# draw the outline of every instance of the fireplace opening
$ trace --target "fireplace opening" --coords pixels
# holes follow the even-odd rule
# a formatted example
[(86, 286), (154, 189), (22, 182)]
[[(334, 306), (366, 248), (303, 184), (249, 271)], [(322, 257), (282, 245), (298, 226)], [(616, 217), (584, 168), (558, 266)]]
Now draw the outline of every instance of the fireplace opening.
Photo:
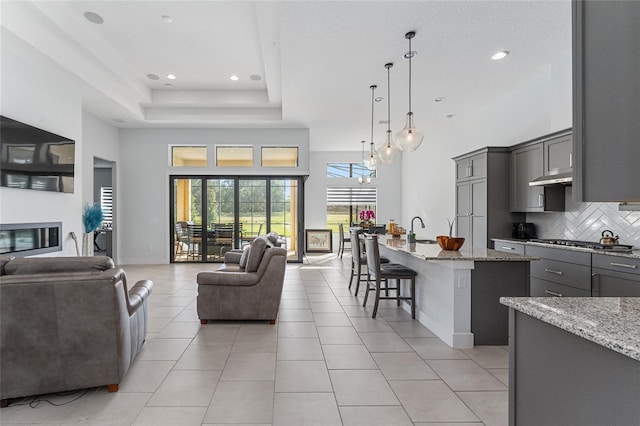
[(0, 224), (0, 254), (12, 255), (18, 257), (22, 257), (58, 251), (62, 250), (61, 234), (62, 222), (50, 222), (48, 223)]

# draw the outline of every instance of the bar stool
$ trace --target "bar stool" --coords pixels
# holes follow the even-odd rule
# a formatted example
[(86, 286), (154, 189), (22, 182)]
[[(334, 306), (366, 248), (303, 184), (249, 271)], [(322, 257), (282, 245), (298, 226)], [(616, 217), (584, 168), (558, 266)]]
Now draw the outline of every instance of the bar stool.
[[(367, 260), (366, 255), (364, 252), (364, 246), (361, 240), (360, 236), (363, 232), (351, 229), (350, 234), (352, 258), (351, 269), (351, 274), (348, 288), (350, 289), (352, 285), (354, 277), (357, 277), (356, 284), (355, 296), (357, 296), (359, 290), (360, 282), (365, 282), (368, 280), (362, 270), (362, 266), (367, 266)], [(386, 264), (390, 263), (389, 259), (380, 256), (380, 264)]]
[[(379, 301), (381, 299), (396, 299), (399, 307), (401, 300), (411, 300), (411, 311), (412, 319), (415, 319), (415, 280), (417, 272), (403, 265), (395, 263), (381, 264), (379, 253), (378, 236), (366, 234), (364, 238), (367, 262), (367, 289), (364, 300), (363, 307), (367, 302), (369, 291), (375, 291), (375, 300), (372, 318), (376, 317)], [(401, 280), (411, 280), (410, 291), (410, 296), (401, 296)], [(396, 290), (396, 296), (388, 296), (388, 290)], [(389, 280), (396, 280), (396, 287), (390, 287)], [(387, 296), (380, 296), (381, 289), (385, 289)], [(382, 288), (382, 282), (386, 284)]]

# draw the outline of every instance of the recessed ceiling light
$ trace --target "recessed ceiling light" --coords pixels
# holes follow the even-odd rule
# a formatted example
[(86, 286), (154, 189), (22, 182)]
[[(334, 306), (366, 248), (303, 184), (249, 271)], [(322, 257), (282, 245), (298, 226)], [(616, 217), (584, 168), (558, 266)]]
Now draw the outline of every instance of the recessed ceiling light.
[(230, 78), (232, 81), (238, 81), (239, 79), (240, 78), (236, 75), (231, 75)]
[(155, 74), (149, 73), (151, 74), (147, 74), (147, 78), (151, 80), (159, 80), (159, 76), (158, 76)]
[(165, 86), (169, 88), (173, 88), (173, 85), (169, 83), (165, 83)]
[(377, 123), (382, 124), (387, 124), (390, 122), (387, 120), (379, 120), (379, 122)]
[(445, 100), (447, 98), (443, 97), (438, 97), (433, 100), (436, 102), (441, 102)]
[(380, 102), (384, 100), (384, 98), (382, 97), (377, 97), (373, 100), (375, 100), (375, 102)]
[(409, 59), (415, 57), (417, 55), (417, 51), (408, 51), (402, 56), (406, 59)]
[(117, 123), (121, 124), (126, 122), (124, 121), (126, 120), (124, 120), (120, 118), (115, 118), (111, 120), (114, 122)]
[(262, 76), (255, 74), (254, 74), (250, 76), (250, 79), (254, 81), (260, 81), (262, 78)]
[(509, 51), (505, 51), (500, 51), (494, 54), (491, 58), (493, 60), (500, 60), (505, 58), (509, 55)]
[(99, 14), (92, 12), (88, 11), (84, 13), (84, 17), (91, 22), (95, 24), (101, 24), (105, 21), (104, 20)]
[(172, 74), (167, 74), (167, 76), (166, 77), (171, 80), (175, 80), (176, 78), (176, 76)]
[(167, 15), (163, 15), (162, 18), (162, 20), (166, 23), (171, 23), (173, 22), (173, 18), (171, 16)]

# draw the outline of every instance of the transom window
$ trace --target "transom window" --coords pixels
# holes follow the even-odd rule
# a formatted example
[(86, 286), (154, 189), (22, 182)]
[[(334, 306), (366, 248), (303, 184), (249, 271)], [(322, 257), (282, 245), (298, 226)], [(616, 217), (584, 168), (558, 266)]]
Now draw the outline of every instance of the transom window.
[(216, 146), (216, 167), (253, 167), (253, 146)]
[(176, 167), (207, 167), (207, 146), (171, 146), (171, 166)]
[(327, 163), (327, 178), (347, 178), (370, 177), (372, 178), (376, 177), (376, 171), (367, 169), (361, 161), (357, 163)]

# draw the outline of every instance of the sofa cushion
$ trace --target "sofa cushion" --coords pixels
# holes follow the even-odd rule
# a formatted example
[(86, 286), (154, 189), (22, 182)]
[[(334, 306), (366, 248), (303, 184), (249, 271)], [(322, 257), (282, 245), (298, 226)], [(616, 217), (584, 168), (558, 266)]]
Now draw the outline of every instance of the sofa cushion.
[(9, 275), (17, 275), (47, 273), (93, 272), (97, 273), (114, 268), (114, 263), (112, 259), (106, 256), (91, 256), (89, 257), (65, 257), (17, 258), (10, 261), (4, 266), (4, 274)]
[(251, 242), (249, 253), (248, 253), (246, 266), (245, 268), (246, 272), (255, 272), (257, 271), (261, 261), (264, 253), (267, 247), (267, 238), (261, 236), (256, 238)]
[(275, 246), (277, 244), (278, 240), (279, 234), (278, 234), (274, 232), (269, 232), (266, 236), (272, 246)]
[(4, 269), (5, 265), (10, 261), (16, 258), (13, 256), (3, 255), (5, 256), (0, 256), (0, 275), (4, 275), (5, 274)]
[(243, 246), (243, 250), (239, 263), (240, 268), (245, 269), (247, 264), (251, 247), (250, 245)]

